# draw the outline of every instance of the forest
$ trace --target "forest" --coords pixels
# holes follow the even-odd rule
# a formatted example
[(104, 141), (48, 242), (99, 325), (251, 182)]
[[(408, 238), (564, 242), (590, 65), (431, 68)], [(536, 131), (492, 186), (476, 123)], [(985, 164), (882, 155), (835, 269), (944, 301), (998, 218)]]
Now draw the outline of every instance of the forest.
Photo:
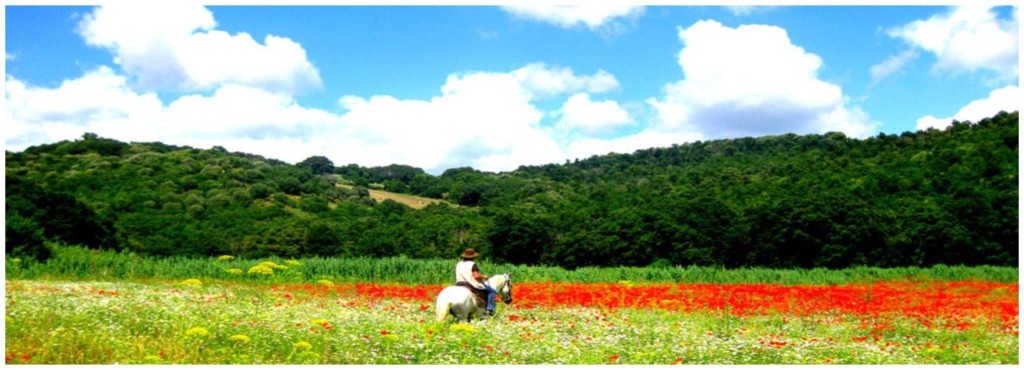
[[(245, 153), (230, 152), (221, 147), (201, 149), (150, 142), (126, 143), (85, 133), (80, 139), (30, 147), (20, 152), (6, 152), (6, 255), (46, 260), (53, 244), (132, 252), (142, 256), (351, 257), (455, 258), (464, 248), (474, 247), (493, 262), (575, 268), (586, 266), (684, 266), (802, 268), (884, 267), (950, 265), (1018, 266), (1018, 112), (1004, 113), (976, 122), (955, 122), (949, 128), (853, 139), (839, 133), (753, 137), (706, 141), (606, 155), (497, 173), (454, 167), (437, 176), (403, 164), (367, 168), (354, 163), (338, 167), (327, 157), (315, 156), (295, 164)], [(368, 195), (371, 188), (444, 200), (417, 210), (392, 200), (376, 201)]]

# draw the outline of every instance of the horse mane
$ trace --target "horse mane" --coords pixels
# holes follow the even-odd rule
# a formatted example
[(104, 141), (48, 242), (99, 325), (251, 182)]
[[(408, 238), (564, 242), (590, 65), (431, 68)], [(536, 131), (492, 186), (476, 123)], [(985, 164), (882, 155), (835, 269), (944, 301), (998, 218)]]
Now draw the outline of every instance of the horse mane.
[(487, 280), (490, 281), (491, 279), (495, 279), (501, 277), (504, 281), (501, 282), (503, 283), (511, 280), (511, 273), (503, 273), (505, 274), (500, 274), (492, 276), (491, 277), (491, 278)]

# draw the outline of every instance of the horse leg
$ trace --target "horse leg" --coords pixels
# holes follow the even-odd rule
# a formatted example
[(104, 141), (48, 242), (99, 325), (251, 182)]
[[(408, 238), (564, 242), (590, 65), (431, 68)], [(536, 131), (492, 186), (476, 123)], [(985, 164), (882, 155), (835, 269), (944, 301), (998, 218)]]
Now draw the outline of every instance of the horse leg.
[(448, 302), (440, 302), (440, 299), (437, 304), (436, 313), (436, 321), (440, 323), (444, 321), (451, 310), (451, 304)]

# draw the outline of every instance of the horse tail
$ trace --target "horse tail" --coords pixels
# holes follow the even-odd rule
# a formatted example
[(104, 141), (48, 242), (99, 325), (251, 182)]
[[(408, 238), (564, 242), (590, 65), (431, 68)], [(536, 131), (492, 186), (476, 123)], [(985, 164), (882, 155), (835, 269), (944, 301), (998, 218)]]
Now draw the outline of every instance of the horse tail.
[(443, 299), (440, 295), (437, 300), (436, 307), (436, 321), (440, 323), (444, 321), (449, 313), (451, 306), (451, 304), (448, 299)]

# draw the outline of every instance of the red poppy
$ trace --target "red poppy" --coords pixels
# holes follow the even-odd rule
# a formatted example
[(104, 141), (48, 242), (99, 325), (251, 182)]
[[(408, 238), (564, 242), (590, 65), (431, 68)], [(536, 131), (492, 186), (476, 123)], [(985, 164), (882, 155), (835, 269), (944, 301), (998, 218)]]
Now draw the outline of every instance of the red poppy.
[[(809, 285), (789, 286), (766, 284), (636, 284), (520, 283), (516, 285), (516, 308), (582, 306), (609, 309), (629, 308), (640, 309), (659, 309), (684, 312), (703, 311), (719, 311), (738, 316), (776, 314), (791, 316), (805, 316), (831, 312), (841, 319), (843, 313), (863, 317), (860, 327), (877, 335), (893, 331), (893, 317), (910, 317), (929, 327), (940, 321), (954, 329), (966, 330), (971, 328), (972, 318), (989, 318), (1002, 321), (1007, 331), (1016, 331), (1019, 308), (1017, 297), (1018, 285), (1014, 284), (973, 281), (929, 281), (923, 282), (892, 281), (828, 286)], [(354, 284), (338, 284), (331, 287), (302, 285), (271, 287), (272, 290), (294, 291), (298, 294), (353, 296), (371, 300), (396, 298), (418, 302), (421, 311), (430, 310), (432, 302), (444, 285)], [(342, 305), (353, 306), (366, 304), (365, 301), (338, 302)], [(512, 314), (509, 321), (526, 320)], [(396, 311), (402, 308), (391, 306), (386, 309)]]

